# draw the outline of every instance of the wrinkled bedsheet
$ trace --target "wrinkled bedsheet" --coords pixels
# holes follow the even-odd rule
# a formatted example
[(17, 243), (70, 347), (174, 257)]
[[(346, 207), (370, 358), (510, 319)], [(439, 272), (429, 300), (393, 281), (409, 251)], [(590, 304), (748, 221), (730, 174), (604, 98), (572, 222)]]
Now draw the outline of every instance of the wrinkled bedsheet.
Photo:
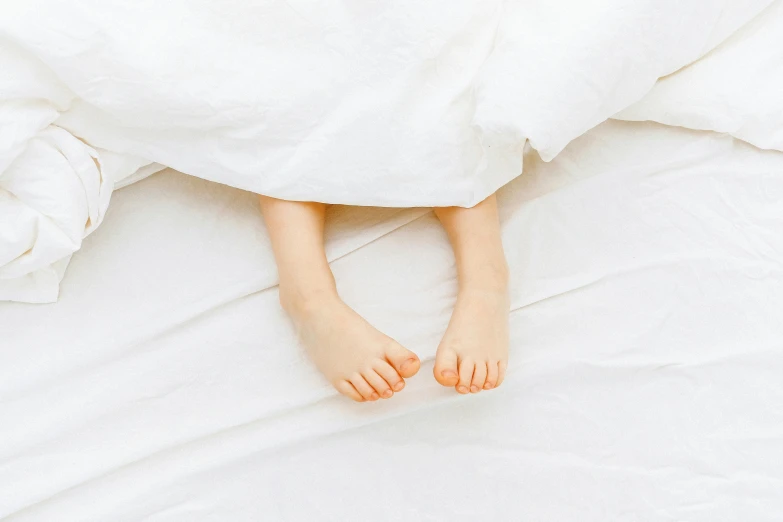
[(783, 410), (783, 233), (783, 153), (756, 148), (726, 135), (610, 120), (571, 143), (550, 164), (528, 149), (524, 174), (499, 191), (503, 235), (512, 275), (512, 347), (509, 377), (500, 389), (465, 398), (439, 386), (431, 377), (432, 359), (455, 298), (455, 266), (444, 232), (429, 210), (329, 207), (327, 251), (343, 297), (368, 319), (421, 355), (424, 368), (393, 401), (357, 405), (337, 395), (308, 362), (277, 303), (275, 267), (253, 194), (166, 170), (114, 194), (110, 213), (73, 257), (58, 303), (45, 307), (0, 302), (0, 518), (4, 521), (255, 521), (260, 520), (431, 521), (472, 519), (601, 522), (611, 521), (774, 522), (783, 512)]
[(113, 189), (168, 166), (190, 175), (277, 197), (334, 203), (404, 207), (443, 205), (472, 206), (520, 174), (526, 142), (550, 161), (571, 141), (609, 117), (644, 120), (728, 133), (761, 147), (780, 149), (783, 126), (781, 106), (781, 0), (455, 0), (448, 2), (344, 0), (327, 4), (310, 0), (127, 2), (119, 0), (0, 0), (0, 225), (0, 300), (46, 303), (55, 301), (69, 257), (102, 221)]

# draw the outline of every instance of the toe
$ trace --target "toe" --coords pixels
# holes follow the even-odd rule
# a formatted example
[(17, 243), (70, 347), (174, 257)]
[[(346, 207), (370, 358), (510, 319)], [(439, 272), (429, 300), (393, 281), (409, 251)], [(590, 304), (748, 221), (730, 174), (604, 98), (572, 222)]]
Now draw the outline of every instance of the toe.
[(495, 387), (498, 380), (498, 376), (499, 370), (497, 361), (492, 360), (487, 363), (487, 376), (483, 388), (487, 390), (491, 389)]
[(362, 374), (365, 379), (377, 393), (379, 397), (386, 399), (393, 397), (393, 392), (386, 380), (375, 371), (371, 369), (369, 369)]
[(433, 372), (436, 380), (443, 386), (452, 387), (456, 385), (459, 379), (457, 365), (457, 354), (452, 350), (445, 348), (439, 348), (437, 352), (435, 364)]
[(469, 388), (472, 380), (475, 367), (475, 363), (471, 359), (467, 358), (459, 362), (459, 381), (456, 386), (456, 389), (459, 393), (464, 394), (469, 393), (470, 389)]
[(378, 399), (379, 395), (370, 385), (364, 378), (361, 374), (356, 373), (350, 378), (350, 382), (354, 387), (361, 395), (364, 399), (370, 401), (374, 401)]
[(483, 388), (486, 380), (487, 372), (487, 365), (484, 361), (480, 361), (476, 363), (474, 372), (470, 387), (471, 393), (475, 393), (480, 392)]
[(497, 382), (496, 387), (500, 386), (501, 384), (504, 380), (506, 372), (507, 367), (507, 363), (504, 361), (500, 361), (498, 365), (498, 378)]
[(378, 360), (373, 363), (372, 367), (388, 384), (391, 389), (395, 392), (401, 391), (405, 385), (404, 381), (393, 367), (388, 362), (380, 360)]
[(392, 341), (386, 349), (386, 357), (389, 363), (396, 369), (400, 376), (407, 378), (416, 374), (420, 367), (420, 362), (416, 354), (406, 349), (396, 342)]
[(335, 384), (335, 388), (342, 394), (347, 396), (357, 402), (364, 402), (363, 398), (349, 381), (341, 380)]

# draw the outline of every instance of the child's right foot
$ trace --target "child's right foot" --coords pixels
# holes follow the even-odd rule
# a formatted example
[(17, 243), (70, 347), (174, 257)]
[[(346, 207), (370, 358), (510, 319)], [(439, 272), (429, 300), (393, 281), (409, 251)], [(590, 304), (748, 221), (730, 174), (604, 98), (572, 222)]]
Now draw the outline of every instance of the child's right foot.
[(412, 377), (420, 368), (420, 361), (416, 355), (376, 329), (341, 300), (335, 293), (329, 292), (308, 298), (282, 299), (284, 307), (291, 317), (310, 356), (320, 370), (339, 392), (359, 402), (374, 401), (380, 398), (388, 399), (405, 387), (404, 378)]

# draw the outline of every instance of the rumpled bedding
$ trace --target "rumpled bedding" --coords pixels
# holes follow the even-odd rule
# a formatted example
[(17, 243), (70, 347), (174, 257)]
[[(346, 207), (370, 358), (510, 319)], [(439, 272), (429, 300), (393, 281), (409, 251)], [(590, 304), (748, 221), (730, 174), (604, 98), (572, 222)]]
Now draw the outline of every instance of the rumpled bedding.
[(662, 78), (643, 99), (617, 114), (615, 118), (635, 121), (655, 121), (669, 125), (728, 133), (760, 148), (783, 151), (783, 47), (783, 2), (778, 1), (703, 58), (675, 74)]
[(544, 0), (459, 0), (447, 3), (344, 1), (336, 5), (305, 1), (217, 2), (210, 0), (175, 2), (86, 0), (76, 3), (47, 0), (3, 1), (0, 19), (0, 118), (0, 299), (33, 302), (54, 302), (69, 257), (101, 222), (114, 188), (169, 166), (187, 174), (275, 197), (347, 204), (404, 207), (446, 205), (472, 206), (522, 173), (522, 153), (527, 142), (546, 160), (551, 160), (571, 141), (611, 116), (731, 133), (760, 147), (781, 149), (781, 0), (612, 0), (608, 1)]
[(74, 255), (58, 303), (42, 307), (0, 302), (0, 518), (9, 522), (157, 521), (162, 522), (339, 520), (344, 521), (446, 521), (485, 518), (502, 521), (579, 522), (634, 521), (777, 522), (783, 509), (783, 444), (783, 321), (783, 152), (761, 150), (729, 136), (660, 125), (610, 120), (580, 137), (547, 164), (531, 149), (524, 155), (525, 172), (498, 192), (503, 236), (512, 276), (510, 372), (501, 388), (466, 398), (438, 385), (431, 376), (433, 355), (447, 324), (456, 294), (456, 268), (444, 231), (429, 209), (329, 207), (326, 248), (341, 294), (360, 314), (422, 356), (423, 368), (392, 401), (358, 405), (337, 394), (308, 361), (278, 303), (274, 260), (254, 195), (167, 170), (117, 192), (104, 222)]
[[(434, 3), (312, 2), (70, 2), (0, 0), (0, 300), (52, 305), (0, 302), (0, 517), (4, 522), (278, 520), (454, 520), (779, 522), (783, 417), (783, 165), (782, 130), (783, 1), (506, 1)], [(366, 318), (422, 356), (423, 369), (394, 400), (370, 405), (347, 402), (311, 367), (277, 301), (276, 269), (255, 196), (249, 192), (387, 208), (329, 207), (326, 250), (342, 296)], [(498, 193), (504, 242), (512, 275), (510, 375), (500, 389), (465, 398), (439, 386), (428, 374), (456, 295), (455, 265), (444, 232), (428, 208), (390, 208), (472, 203), (502, 186)]]
[(0, 135), (0, 299), (33, 303), (56, 302), (60, 283), (72, 254), (80, 248), (83, 238), (95, 229), (103, 220), (113, 188), (158, 171), (164, 167), (130, 155), (94, 148), (57, 124), (73, 102), (74, 96), (55, 76), (51, 70), (0, 35)]

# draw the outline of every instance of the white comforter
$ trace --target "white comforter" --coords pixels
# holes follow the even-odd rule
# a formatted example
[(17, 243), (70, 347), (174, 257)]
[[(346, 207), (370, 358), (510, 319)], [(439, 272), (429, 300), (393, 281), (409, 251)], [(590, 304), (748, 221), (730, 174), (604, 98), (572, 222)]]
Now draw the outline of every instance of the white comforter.
[(520, 174), (526, 140), (548, 161), (569, 142), (624, 108), (618, 117), (730, 132), (759, 146), (780, 149), (783, 124), (780, 100), (783, 13), (780, 0), (557, 0), (461, 0), (446, 2), (282, 1), (119, 1), (0, 0), (0, 70), (0, 145), (0, 299), (39, 302), (54, 302), (68, 258), (102, 219), (117, 180), (140, 178), (166, 165), (195, 176), (278, 197), (364, 205), (401, 206), (472, 205)]
[[(0, 302), (0, 517), (4, 522), (342, 520), (454, 520), (778, 522), (782, 504), (783, 367), (783, 1), (536, 1), (374, 2), (196, 2), (0, 0), (0, 300), (58, 303), (43, 308)], [(192, 177), (285, 197), (388, 206), (472, 204), (498, 187), (504, 239), (512, 274), (511, 369), (503, 389), (459, 398), (430, 379), (431, 361), (454, 301), (454, 263), (442, 229), (428, 210), (330, 207), (327, 250), (343, 297), (373, 323), (421, 355), (424, 369), (395, 400), (368, 406), (343, 401), (309, 364), (277, 304), (275, 267), (255, 199), (250, 193)], [(165, 172), (118, 192), (107, 215), (112, 190), (160, 170), (166, 164), (193, 176)]]

